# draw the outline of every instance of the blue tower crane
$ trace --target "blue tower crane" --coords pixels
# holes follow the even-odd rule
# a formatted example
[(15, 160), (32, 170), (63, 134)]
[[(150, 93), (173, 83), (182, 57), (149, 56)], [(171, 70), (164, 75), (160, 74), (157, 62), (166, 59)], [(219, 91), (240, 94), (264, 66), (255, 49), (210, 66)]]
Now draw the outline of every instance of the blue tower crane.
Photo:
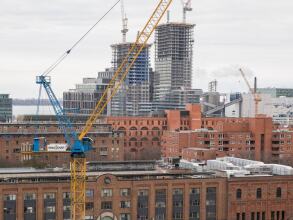
[[(59, 126), (63, 132), (64, 134), (65, 140), (70, 150), (71, 154), (72, 157), (76, 156), (83, 157), (85, 156), (84, 153), (92, 149), (92, 142), (91, 138), (85, 137), (81, 140), (78, 139), (78, 135), (72, 125), (69, 119), (65, 114), (63, 109), (61, 105), (53, 91), (51, 87), (51, 80), (50, 76), (41, 75), (36, 77), (36, 83), (43, 87), (45, 90), (47, 94), (51, 104), (53, 108), (58, 121)], [(47, 141), (43, 138), (37, 137), (38, 138), (34, 138), (33, 147), (33, 152), (40, 152), (40, 147), (46, 145)]]

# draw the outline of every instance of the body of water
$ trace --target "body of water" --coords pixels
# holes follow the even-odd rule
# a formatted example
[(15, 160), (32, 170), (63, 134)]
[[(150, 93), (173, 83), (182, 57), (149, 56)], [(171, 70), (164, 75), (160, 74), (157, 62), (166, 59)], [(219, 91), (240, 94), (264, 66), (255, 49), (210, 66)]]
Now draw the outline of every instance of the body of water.
[[(37, 110), (37, 106), (35, 105), (29, 106), (17, 105), (13, 105), (13, 116), (16, 117), (20, 115), (35, 115)], [(54, 115), (54, 112), (52, 107), (50, 106), (40, 106), (39, 111), (40, 116), (41, 114), (50, 115)]]

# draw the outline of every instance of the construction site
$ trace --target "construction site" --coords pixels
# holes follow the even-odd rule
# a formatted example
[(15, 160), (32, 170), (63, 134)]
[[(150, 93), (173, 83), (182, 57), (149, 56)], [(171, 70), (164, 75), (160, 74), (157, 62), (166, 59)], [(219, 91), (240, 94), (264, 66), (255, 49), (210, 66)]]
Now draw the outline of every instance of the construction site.
[[(194, 59), (194, 23), (189, 23), (187, 16), (192, 11), (191, 0), (181, 0), (182, 21), (171, 21), (170, 10), (173, 0), (158, 0), (155, 6), (134, 39), (129, 40), (127, 34), (129, 30), (124, 1), (118, 0), (70, 47), (50, 66), (36, 77), (35, 83), (39, 86), (37, 114), (25, 114), (12, 118), (12, 100), (8, 94), (0, 95), (0, 202), (0, 220), (135, 220), (293, 220), (293, 146), (293, 89), (271, 88), (259, 88), (256, 76), (251, 84), (250, 73), (244, 68), (238, 68), (235, 72), (247, 89), (247, 93), (219, 93), (219, 83), (216, 79), (208, 83), (208, 91), (193, 88)], [(111, 52), (111, 63), (75, 84), (75, 88), (63, 90), (63, 99), (59, 99), (53, 88), (54, 82), (51, 77), (55, 70), (96, 27), (114, 8), (120, 6), (122, 26), (120, 42), (113, 42), (108, 48)], [(54, 112), (50, 115), (39, 114), (43, 90)]]

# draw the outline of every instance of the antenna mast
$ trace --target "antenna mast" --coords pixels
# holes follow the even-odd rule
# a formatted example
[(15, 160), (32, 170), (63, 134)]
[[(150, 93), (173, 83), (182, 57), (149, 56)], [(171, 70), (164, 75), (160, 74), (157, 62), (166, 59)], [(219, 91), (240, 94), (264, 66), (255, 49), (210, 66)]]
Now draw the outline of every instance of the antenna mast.
[(121, 29), (122, 37), (122, 42), (125, 43), (126, 41), (126, 35), (128, 31), (127, 25), (128, 23), (128, 17), (127, 19), (124, 7), (124, 0), (121, 0), (121, 8), (122, 24), (122, 31)]

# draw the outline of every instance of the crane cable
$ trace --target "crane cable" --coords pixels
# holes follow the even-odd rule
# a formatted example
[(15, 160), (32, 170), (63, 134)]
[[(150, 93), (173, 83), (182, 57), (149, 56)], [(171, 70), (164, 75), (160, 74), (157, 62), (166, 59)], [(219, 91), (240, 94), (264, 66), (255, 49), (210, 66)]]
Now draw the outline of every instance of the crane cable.
[(46, 69), (42, 75), (42, 76), (46, 76), (56, 68), (71, 52), (90, 32), (94, 29), (96, 25), (100, 23), (100, 21), (101, 21), (105, 18), (107, 14), (109, 14), (112, 10), (121, 0), (119, 0), (113, 5), (112, 5), (110, 9), (101, 17), (99, 19), (83, 36), (74, 43), (72, 47), (65, 52), (50, 66)]

